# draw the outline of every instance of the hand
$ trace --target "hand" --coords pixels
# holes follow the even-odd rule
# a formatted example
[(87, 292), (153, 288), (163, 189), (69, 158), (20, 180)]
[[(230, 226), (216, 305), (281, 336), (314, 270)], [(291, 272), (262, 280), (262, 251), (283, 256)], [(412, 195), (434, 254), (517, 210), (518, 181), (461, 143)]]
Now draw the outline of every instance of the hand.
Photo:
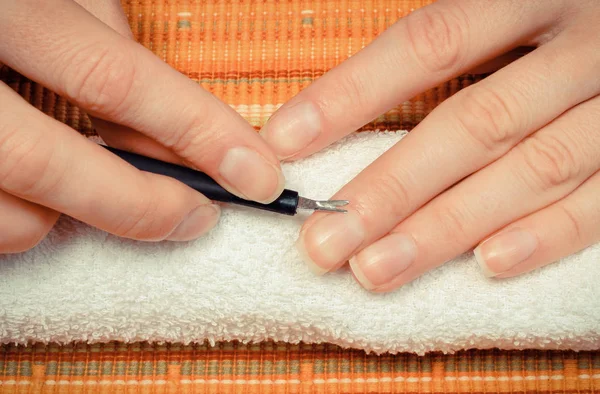
[[(315, 214), (303, 225), (298, 243), (300, 250), (320, 273), (335, 270), (348, 260), (355, 277), (366, 289), (381, 292), (395, 289), (478, 245), (474, 252), (486, 275), (502, 278), (518, 275), (570, 255), (600, 240), (600, 3), (595, 0), (510, 1), (442, 0), (402, 18), (367, 47), (316, 81), (279, 109), (260, 133), (282, 159), (293, 160), (312, 154), (363, 125), (403, 101), (460, 74), (508, 59), (514, 61), (443, 102), (407, 136), (332, 197), (352, 201), (349, 214)], [(517, 56), (522, 47), (535, 47), (529, 54)]]
[[(194, 167), (206, 172), (231, 192), (243, 198), (263, 202), (272, 202), (283, 190), (283, 178), (277, 158), (249, 124), (226, 105), (133, 41), (119, 2), (90, 0), (22, 1), (0, 0), (0, 61), (76, 103), (94, 117), (94, 124), (105, 141), (110, 145), (165, 160)], [(139, 171), (61, 123), (50, 118), (29, 105), (6, 85), (0, 82), (0, 253), (21, 252), (34, 246), (49, 232), (61, 212), (113, 234), (131, 239), (151, 241), (163, 240), (184, 241), (198, 237), (215, 225), (220, 213), (219, 207), (192, 189), (172, 179)]]

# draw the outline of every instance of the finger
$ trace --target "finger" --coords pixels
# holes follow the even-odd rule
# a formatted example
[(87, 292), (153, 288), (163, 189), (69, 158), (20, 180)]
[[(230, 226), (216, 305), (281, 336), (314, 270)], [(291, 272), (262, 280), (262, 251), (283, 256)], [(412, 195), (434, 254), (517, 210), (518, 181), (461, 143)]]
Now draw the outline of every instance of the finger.
[[(278, 110), (263, 129), (261, 133), (280, 158), (297, 159), (315, 152), (359, 128), (399, 103), (471, 69), (527, 42), (560, 13), (555, 1), (541, 8), (532, 2), (486, 2), (468, 1), (439, 1), (419, 9), (397, 22), (361, 51), (332, 70), (305, 89)], [(527, 20), (527, 23), (515, 23), (516, 20)]]
[[(98, 135), (110, 146), (120, 149), (134, 152), (142, 154), (146, 156), (180, 165), (185, 165), (184, 161), (170, 150), (166, 148), (156, 141), (135, 130), (118, 124), (93, 117), (91, 117), (91, 121)], [(119, 0), (100, 1), (92, 0), (74, 0), (94, 16), (127, 39), (133, 39), (133, 35), (130, 28), (121, 4)]]
[(0, 254), (13, 253), (19, 253), (30, 249), (36, 246), (40, 241), (44, 239), (56, 222), (59, 216), (58, 212), (49, 209), (30, 202), (26, 201), (0, 190)]
[[(390, 291), (465, 252), (486, 237), (509, 224), (558, 201), (567, 196), (600, 168), (600, 136), (595, 125), (600, 121), (600, 96), (575, 107), (524, 141), (499, 160), (469, 177), (436, 198), (396, 227), (389, 236), (385, 237), (358, 253), (351, 264), (354, 273), (365, 287), (379, 291)], [(531, 236), (522, 238), (524, 248), (532, 248), (535, 242)], [(389, 245), (394, 239), (404, 249), (392, 248), (383, 251), (383, 246)]]
[(479, 245), (475, 250), (475, 255), (485, 275), (489, 277), (506, 278), (522, 274), (555, 262), (563, 258), (576, 253), (600, 241), (600, 177), (600, 172), (598, 172), (567, 197), (552, 205), (511, 224)]
[(198, 237), (214, 226), (219, 216), (219, 208), (203, 196), (179, 182), (167, 177), (141, 172), (115, 156), (105, 149), (81, 136), (65, 125), (40, 113), (4, 84), (0, 84), (0, 120), (0, 189), (23, 199), (63, 213), (118, 236), (141, 240), (155, 241), (165, 239), (184, 241)]
[[(537, 130), (568, 109), (596, 94), (600, 89), (600, 81), (597, 77), (598, 52), (591, 42), (564, 36), (559, 36), (554, 40), (478, 83), (463, 90), (439, 106), (406, 137), (380, 157), (337, 193), (333, 198), (351, 201), (349, 215), (314, 215), (306, 221), (301, 232), (299, 245), (316, 265), (327, 271), (336, 267), (359, 250), (378, 239), (428, 201), (457, 182), (500, 158), (526, 136)], [(338, 234), (341, 244), (329, 247), (323, 240), (329, 231)], [(348, 235), (352, 228), (354, 236)]]
[[(0, 16), (0, 28), (3, 32), (3, 39), (0, 43), (0, 57), (6, 64), (75, 102), (93, 116), (118, 123), (140, 132), (157, 141), (185, 160), (188, 165), (202, 170), (233, 193), (243, 198), (263, 202), (271, 202), (282, 193), (284, 180), (277, 158), (249, 124), (231, 108), (159, 59), (141, 45), (122, 37), (76, 4), (68, 0), (58, 0), (51, 3), (29, 0), (8, 3)], [(23, 35), (24, 18), (35, 19), (37, 23), (45, 26), (44, 30), (34, 29)]]

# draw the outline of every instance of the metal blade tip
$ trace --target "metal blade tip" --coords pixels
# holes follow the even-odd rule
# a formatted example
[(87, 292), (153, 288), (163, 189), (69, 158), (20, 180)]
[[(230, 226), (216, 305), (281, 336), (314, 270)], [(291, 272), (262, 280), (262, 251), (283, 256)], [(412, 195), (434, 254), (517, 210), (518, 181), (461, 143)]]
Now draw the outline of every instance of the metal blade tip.
[(343, 209), (337, 208), (349, 204), (349, 201), (345, 200), (329, 200), (319, 201), (311, 200), (300, 196), (298, 207), (300, 209), (306, 209), (320, 211), (336, 212), (345, 213), (348, 211)]

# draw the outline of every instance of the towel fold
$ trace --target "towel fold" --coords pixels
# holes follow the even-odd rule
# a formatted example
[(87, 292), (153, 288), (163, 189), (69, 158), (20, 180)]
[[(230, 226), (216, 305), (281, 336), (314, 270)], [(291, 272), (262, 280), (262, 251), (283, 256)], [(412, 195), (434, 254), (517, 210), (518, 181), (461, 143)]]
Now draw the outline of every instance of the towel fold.
[[(250, 341), (273, 340), (310, 343), (327, 342), (378, 353), (407, 351), (422, 354), (428, 351), (450, 352), (462, 349), (499, 347), (506, 349), (533, 348), (587, 350), (600, 348), (600, 245), (593, 246), (560, 262), (511, 280), (489, 280), (482, 275), (471, 253), (461, 256), (390, 294), (372, 294), (362, 289), (345, 270), (318, 278), (302, 262), (293, 245), (304, 217), (288, 217), (240, 207), (226, 207), (219, 225), (203, 239), (187, 243), (145, 243), (121, 239), (64, 217), (45, 241), (33, 250), (22, 254), (0, 257), (0, 333), (2, 343), (51, 342), (157, 341), (182, 342), (233, 340)], [(320, 153), (299, 162), (284, 164), (288, 188), (297, 190), (306, 197), (326, 199), (401, 138), (404, 132), (356, 134)]]

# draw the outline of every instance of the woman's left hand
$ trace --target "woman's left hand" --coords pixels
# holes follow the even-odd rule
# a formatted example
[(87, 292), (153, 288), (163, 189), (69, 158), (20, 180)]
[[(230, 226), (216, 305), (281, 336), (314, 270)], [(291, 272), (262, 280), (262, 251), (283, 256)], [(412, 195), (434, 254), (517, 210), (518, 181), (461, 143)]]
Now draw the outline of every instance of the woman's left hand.
[[(363, 50), (326, 74), (279, 109), (261, 133), (281, 159), (293, 160), (312, 154), (350, 133), (396, 105), (455, 76), (507, 59), (514, 60), (482, 81), (462, 90), (441, 104), (405, 138), (357, 176), (332, 198), (350, 200), (349, 214), (314, 214), (303, 226), (297, 246), (320, 273), (339, 269), (348, 259), (355, 277), (367, 289), (380, 292), (393, 290), (473, 248), (485, 275), (504, 279), (541, 267), (600, 241), (600, 3), (596, 0), (511, 1), (495, 2), (440, 0), (401, 19)], [(536, 47), (531, 53), (513, 57), (520, 47)]]

